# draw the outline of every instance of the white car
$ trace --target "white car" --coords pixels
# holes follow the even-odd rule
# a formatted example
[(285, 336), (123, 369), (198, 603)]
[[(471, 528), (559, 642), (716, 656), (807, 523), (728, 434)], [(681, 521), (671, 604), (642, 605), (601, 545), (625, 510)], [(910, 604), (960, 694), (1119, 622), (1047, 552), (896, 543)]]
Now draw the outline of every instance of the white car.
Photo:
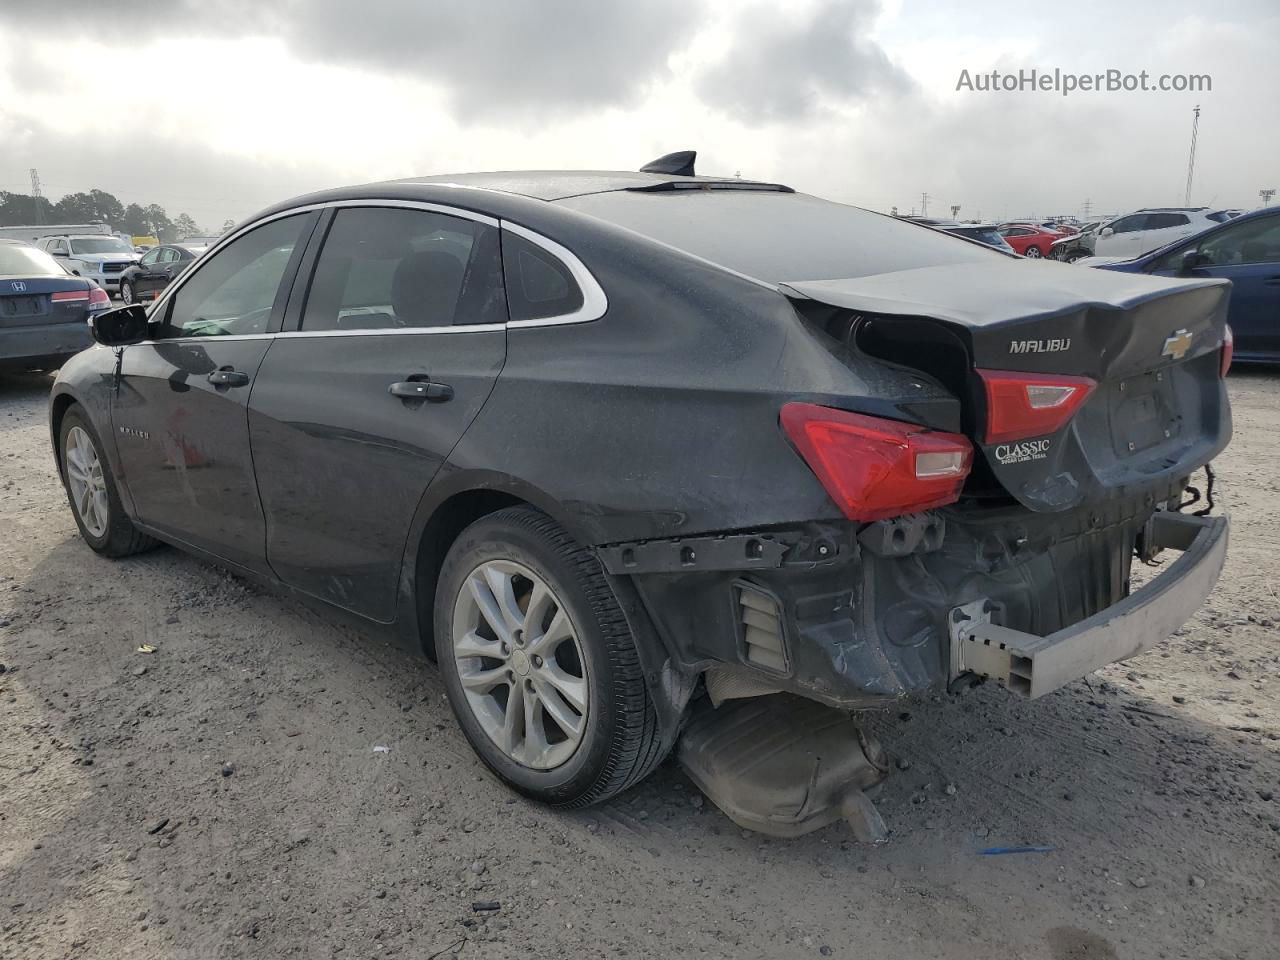
[(129, 244), (114, 235), (51, 235), (40, 240), (40, 247), (50, 254), (71, 273), (93, 280), (110, 293), (119, 293), (120, 277), (126, 268), (138, 261), (139, 257)]
[(1200, 207), (1196, 208), (1145, 208), (1112, 220), (1102, 227), (1094, 242), (1094, 255), (1128, 259), (1139, 256), (1182, 237), (1197, 233), (1230, 218), (1231, 212)]

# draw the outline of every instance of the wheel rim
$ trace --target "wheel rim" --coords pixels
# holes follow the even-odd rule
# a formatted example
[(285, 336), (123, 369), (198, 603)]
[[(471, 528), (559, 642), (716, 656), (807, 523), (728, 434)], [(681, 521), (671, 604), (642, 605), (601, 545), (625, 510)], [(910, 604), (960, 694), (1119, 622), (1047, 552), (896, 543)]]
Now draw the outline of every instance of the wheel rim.
[(1029, 247), (1025, 255), (1031, 258), (1040, 258), (1042, 255), (1038, 248), (1034, 247)]
[(578, 632), (562, 602), (544, 579), (523, 565), (508, 560), (491, 560), (478, 565), (465, 579), (455, 604), (452, 643), (455, 662), (466, 704), (490, 740), (510, 759), (532, 769), (549, 770), (567, 763), (582, 742), (588, 717), (588, 678)]
[(108, 500), (102, 464), (90, 437), (81, 427), (75, 426), (68, 433), (65, 452), (67, 478), (71, 489), (73, 504), (83, 525), (95, 537), (103, 537), (108, 525)]
[(133, 303), (133, 298), (132, 285), (127, 282), (122, 282), (120, 288), (121, 301), (127, 305)]

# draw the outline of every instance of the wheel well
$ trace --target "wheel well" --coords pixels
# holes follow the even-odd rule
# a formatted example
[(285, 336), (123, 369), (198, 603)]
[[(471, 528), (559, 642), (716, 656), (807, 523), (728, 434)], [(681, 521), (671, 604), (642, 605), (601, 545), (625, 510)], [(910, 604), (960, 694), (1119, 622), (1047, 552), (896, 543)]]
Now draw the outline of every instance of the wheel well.
[(415, 603), (424, 652), (434, 660), (433, 613), (436, 585), (443, 560), (453, 543), (465, 528), (480, 518), (510, 506), (524, 505), (528, 502), (508, 492), (490, 490), (471, 490), (456, 494), (439, 505), (425, 527), (417, 551), (415, 569)]
[(51, 427), (55, 457), (60, 469), (61, 467), (61, 459), (62, 453), (59, 441), (62, 421), (68, 409), (77, 402), (70, 394), (63, 393), (53, 399), (51, 414)]

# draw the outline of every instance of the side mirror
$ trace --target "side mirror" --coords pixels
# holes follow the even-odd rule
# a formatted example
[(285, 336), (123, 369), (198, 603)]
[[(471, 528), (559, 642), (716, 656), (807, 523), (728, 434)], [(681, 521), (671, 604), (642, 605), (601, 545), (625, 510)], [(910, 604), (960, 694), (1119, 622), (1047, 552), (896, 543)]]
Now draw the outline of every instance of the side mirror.
[(1205, 254), (1197, 250), (1189, 250), (1183, 254), (1180, 272), (1185, 274), (1189, 274), (1202, 267), (1209, 264), (1210, 258)]
[(1104, 237), (1108, 237), (1114, 235), (1115, 232), (1113, 228), (1108, 226), (1101, 229), (1099, 236)]
[(92, 316), (90, 320), (92, 336), (97, 343), (112, 347), (119, 347), (137, 343), (147, 339), (149, 332), (149, 321), (145, 306), (135, 304), (118, 308)]

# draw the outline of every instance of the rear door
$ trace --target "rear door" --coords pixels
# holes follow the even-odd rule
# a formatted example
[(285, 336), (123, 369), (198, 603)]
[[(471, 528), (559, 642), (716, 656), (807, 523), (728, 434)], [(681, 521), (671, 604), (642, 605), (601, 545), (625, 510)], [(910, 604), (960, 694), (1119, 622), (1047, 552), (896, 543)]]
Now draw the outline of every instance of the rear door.
[(427, 487), (489, 395), (505, 359), (505, 310), (497, 222), (474, 214), (426, 205), (368, 205), (341, 206), (326, 213), (323, 242), (299, 275), (283, 331), (264, 359), (250, 404), (250, 433), (259, 489), (266, 517), (268, 562), (279, 577), (296, 588), (376, 620), (393, 620), (401, 561), (411, 520)]
[(1148, 213), (1144, 230), (1133, 255), (1141, 255), (1154, 250), (1192, 232), (1189, 218), (1185, 213)]
[(264, 525), (251, 460), (246, 407), (259, 367), (282, 317), (288, 285), (317, 214), (295, 214), (268, 222), (236, 238), (199, 267), (151, 314), (159, 326), (152, 340), (123, 349), (122, 378), (112, 404), (112, 424), (125, 482), (140, 520), (158, 530), (247, 569), (265, 571)]

